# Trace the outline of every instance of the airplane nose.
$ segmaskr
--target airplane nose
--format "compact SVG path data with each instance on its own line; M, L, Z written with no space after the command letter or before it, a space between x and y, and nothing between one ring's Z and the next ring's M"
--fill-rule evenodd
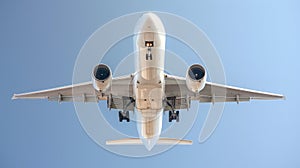
M148 13L143 14L139 20L135 29L135 32L141 31L142 32L158 32L163 33L165 32L164 27L161 21L157 15L153 13L150 12Z
M156 14L151 13L144 13L142 16L142 18L152 18L150 17Z
M148 31L154 31L156 27L155 24L155 17L156 15L151 13L147 13L142 16L143 23L142 23Z

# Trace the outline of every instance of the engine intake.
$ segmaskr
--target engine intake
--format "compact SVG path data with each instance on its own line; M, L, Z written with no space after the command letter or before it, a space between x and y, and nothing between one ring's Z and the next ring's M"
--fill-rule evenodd
M104 91L110 87L112 79L112 73L110 69L107 65L103 64L100 64L96 66L95 67L92 74L92 79L94 88L98 91Z
M191 66L190 66L187 71L186 76L186 82L187 88L191 91L197 93L195 92L199 92L204 88L206 81L206 71L204 67L199 64L195 64Z

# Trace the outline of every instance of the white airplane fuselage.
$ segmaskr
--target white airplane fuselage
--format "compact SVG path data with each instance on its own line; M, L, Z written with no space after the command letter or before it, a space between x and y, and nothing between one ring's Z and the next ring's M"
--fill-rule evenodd
M134 42L136 54L136 68L135 66L136 74L134 80L134 86L133 90L135 98L135 102L137 114L137 126L140 134L140 138L150 145L150 143L155 143L158 139L161 133L162 125L162 116L164 108L164 104L163 102L165 94L164 67L165 47L165 43L166 39L164 27L160 19L155 15L151 13L147 13L142 16L137 23L136 28L136 34Z

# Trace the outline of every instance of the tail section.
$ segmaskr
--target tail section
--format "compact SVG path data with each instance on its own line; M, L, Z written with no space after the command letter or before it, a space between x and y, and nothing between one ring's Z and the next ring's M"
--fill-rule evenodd
M114 140L110 140L106 141L106 145L144 145L144 144L141 139L137 138L126 138L124 139ZM177 144L182 145L192 145L192 141L190 140L183 140L171 138L161 138L155 143L158 145L175 145Z

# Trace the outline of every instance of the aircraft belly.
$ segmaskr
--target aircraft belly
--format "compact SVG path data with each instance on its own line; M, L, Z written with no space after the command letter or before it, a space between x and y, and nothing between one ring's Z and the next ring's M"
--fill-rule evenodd
M139 110L145 110L149 109L154 110L161 110L163 107L163 98L164 94L161 84L159 87L155 87L151 86L147 87L141 85L137 85L139 86L135 89L136 91L136 108Z
M143 142L149 146L153 146L158 139L161 132L162 124L162 115L164 107L164 103L163 102L165 94L164 68L165 46L165 32L164 27L160 19L153 15L149 15L149 17L143 17L139 23L136 28L137 32L136 40L135 44L136 56L136 73L134 79L133 89L135 102L135 106L137 113L137 125L141 139L147 141Z
M153 110L149 109L151 110L142 110L138 111L138 117L139 115L137 122L139 130L140 128L139 132L140 136L145 139L150 139L154 138L159 137L160 133L161 133L162 123L162 110Z
M154 48L151 50L151 54L150 56L146 48L140 48L139 53L139 58L138 62L139 62L138 66L137 71L139 74L140 80L146 80L158 82L163 74L164 64L164 51L158 48Z

